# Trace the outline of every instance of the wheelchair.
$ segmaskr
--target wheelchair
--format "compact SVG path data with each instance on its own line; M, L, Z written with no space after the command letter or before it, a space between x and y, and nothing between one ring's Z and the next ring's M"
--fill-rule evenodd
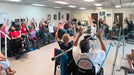
M14 39L10 40L9 43L10 47L9 45L10 49L9 48L7 55L8 53L8 57L16 56L15 57L17 58L15 59L20 59L23 54L29 52L30 51L28 47L29 44L27 42L28 38L27 37L27 33L26 35L21 37L22 38ZM22 45L23 43L24 45L25 52L24 50L23 52ZM23 41L23 42L22 43L22 41Z
M58 67L59 65L61 69L60 69L61 71L61 75L65 75L65 70L67 66L68 62L70 62L72 58L72 51L70 51L66 54L63 54L62 56L55 59L55 64L54 75L56 75L57 68L60 68ZM54 57L58 55L63 52L62 50L55 48L54 51Z
M72 73L74 75L96 75L95 71L95 67L92 62L93 61L91 61L87 58L81 58L81 60L80 58L76 64L73 58L71 62L70 60L70 62L66 70L66 72L69 74L67 75L71 75L71 74L70 68L73 72ZM73 69L72 67L73 65Z
M16 59L19 59L23 53L24 54L24 52L22 51L22 46L21 45L22 45L21 39L14 39L14 40L10 40L10 49L11 49L9 52L12 54L12 56L16 56ZM12 51L11 51L12 50Z
M68 61L69 59L68 55L67 54L63 54L62 56L55 59L55 64L54 68L55 66L54 71L54 75L56 75L57 68L59 68L61 71L61 75L66 75L68 72L67 68L68 69L70 67L71 67L73 66L69 66L68 63L69 62L69 64L72 63L76 66L78 66L75 68L77 68L74 73L76 73L73 75L96 75L95 70L95 68L92 62L93 61L88 60L90 59L84 58L80 59L77 63L78 64L75 64L73 58L69 61ZM54 51L54 57L58 55L62 52L60 49L55 48ZM103 71L102 71L104 69L101 69L101 71L97 73L97 75L103 75ZM85 63L84 65L82 64Z

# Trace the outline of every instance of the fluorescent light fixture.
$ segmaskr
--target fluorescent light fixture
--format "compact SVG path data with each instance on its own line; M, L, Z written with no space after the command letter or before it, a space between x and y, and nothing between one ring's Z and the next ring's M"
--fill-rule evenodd
M69 5L71 6L67 6L71 8L76 8L77 6Z
M8 1L17 2L21 2L21 0L6 0Z
M103 6L103 4L102 4L101 4L98 3L93 5L97 6Z
M33 4L31 5L38 6L45 6L47 5L39 4Z
M121 8L121 6L119 5L114 6L117 8Z
M59 8L63 8L61 7L53 7L59 9Z
M103 7L95 7L98 9L103 9Z
M85 0L83 1L89 2L96 1L94 0Z
M78 9L87 9L82 7L80 8Z
M61 1L55 1L55 3L62 4L69 4L69 3Z

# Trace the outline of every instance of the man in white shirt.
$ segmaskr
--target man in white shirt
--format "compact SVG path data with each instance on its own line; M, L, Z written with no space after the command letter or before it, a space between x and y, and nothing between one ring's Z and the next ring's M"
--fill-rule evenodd
M107 52L105 48L104 44L102 40L102 30L99 30L97 35L96 33L96 35L98 38L100 42L101 48L100 50L96 50L93 52L90 51L90 44L88 40L86 39L81 40L80 43L80 50L77 46L77 44L79 39L82 34L82 28L80 28L80 32L75 42L74 41L73 52L73 58L76 65L79 59L80 60L82 58L87 58L92 61L94 66L95 66L96 74L99 70L98 66L99 68L98 64L100 64L104 59Z

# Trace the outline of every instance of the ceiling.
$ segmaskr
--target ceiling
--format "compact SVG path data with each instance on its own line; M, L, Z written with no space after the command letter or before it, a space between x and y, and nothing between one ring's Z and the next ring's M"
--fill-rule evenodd
M96 6L93 4L98 3L103 4L103 6L101 7L106 8L115 8L116 5L118 5L122 6L122 8L134 7L134 0L96 0L91 2L87 2L82 0L59 0L62 1L69 3L69 4L66 5L54 3L56 1L60 1L58 0L21 0L21 2L10 2L6 0L0 0L0 2L8 3L23 4L29 5L36 4L40 4L47 5L44 7L52 8L57 7L61 7L67 9L73 9L75 8L70 8L66 6L73 5L78 7L74 9L77 9L81 7L83 7L87 9L96 9Z

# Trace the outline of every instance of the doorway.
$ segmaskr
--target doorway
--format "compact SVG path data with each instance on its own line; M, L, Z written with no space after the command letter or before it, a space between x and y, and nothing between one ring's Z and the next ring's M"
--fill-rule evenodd
M116 21L117 25L118 23L121 28L123 25L123 13L114 13L114 21L115 23Z
M91 13L91 17L95 20L97 27L98 30L98 13Z
M66 16L66 20L69 21L70 16L71 15L67 13Z

